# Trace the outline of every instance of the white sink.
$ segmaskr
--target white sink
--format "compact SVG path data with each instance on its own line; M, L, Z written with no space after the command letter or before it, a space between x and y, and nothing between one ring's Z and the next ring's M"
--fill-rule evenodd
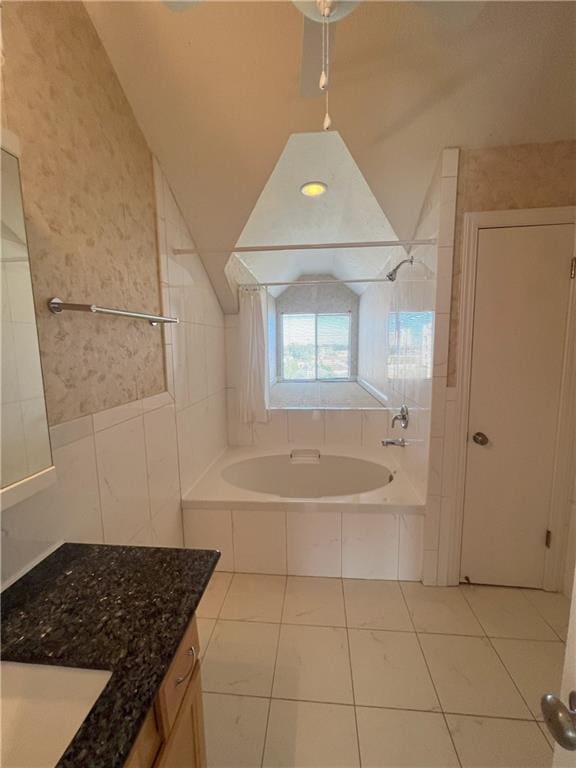
M1 728L2 732L1 761L2 768L53 768L71 741L110 678L111 672L55 666L2 662L0 666L1 686Z

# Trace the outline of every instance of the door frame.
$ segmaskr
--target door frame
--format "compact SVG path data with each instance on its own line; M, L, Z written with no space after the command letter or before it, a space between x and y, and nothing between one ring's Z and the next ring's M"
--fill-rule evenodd
M460 582L465 494L473 335L479 231L485 229L562 224L576 224L576 206L554 208L526 209L465 213L464 218L461 283L458 332L455 446L455 517L451 540L449 558L452 584ZM562 534L569 522L569 499L574 477L570 471L574 464L576 424L576 407L569 393L576 391L576 279L571 280L558 419L557 423L550 517L548 527L552 531L551 546L545 553L543 589L554 591L561 588L565 560L566 536Z

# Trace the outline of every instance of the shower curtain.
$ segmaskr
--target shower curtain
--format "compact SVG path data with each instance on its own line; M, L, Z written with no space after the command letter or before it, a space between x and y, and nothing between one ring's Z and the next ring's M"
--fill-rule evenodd
M246 423L268 421L269 386L267 355L267 319L266 290L262 288L240 288L239 293L239 331L240 375L239 397L240 419Z

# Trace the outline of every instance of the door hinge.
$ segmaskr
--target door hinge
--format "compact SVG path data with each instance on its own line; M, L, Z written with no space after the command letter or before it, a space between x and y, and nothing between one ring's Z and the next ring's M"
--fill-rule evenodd
M573 257L571 261L571 265L570 276L571 280L576 278L576 257Z
M546 548L551 548L551 541L552 533L550 529L547 529L546 534L545 540L545 544Z

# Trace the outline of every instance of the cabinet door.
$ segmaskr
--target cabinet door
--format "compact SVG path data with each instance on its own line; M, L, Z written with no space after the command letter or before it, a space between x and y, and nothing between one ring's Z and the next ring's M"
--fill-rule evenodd
M200 664L197 663L172 730L154 768L205 768L206 764L205 752L201 678L200 673Z

